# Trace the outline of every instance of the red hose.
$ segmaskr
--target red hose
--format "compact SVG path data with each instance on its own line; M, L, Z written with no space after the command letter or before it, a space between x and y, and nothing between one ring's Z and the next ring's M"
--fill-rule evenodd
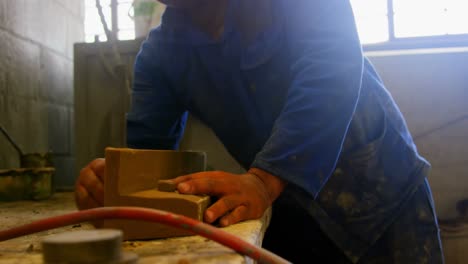
M135 207L101 207L93 209L80 211L40 220L22 226L0 231L0 242L3 241L38 232L69 225L85 222L107 219L119 219L140 220L165 224L174 227L187 230L193 233L210 239L230 248L243 255L248 256L260 263L290 263L278 256L262 248L251 244L229 233L217 228L194 219L184 216L171 213L165 211Z

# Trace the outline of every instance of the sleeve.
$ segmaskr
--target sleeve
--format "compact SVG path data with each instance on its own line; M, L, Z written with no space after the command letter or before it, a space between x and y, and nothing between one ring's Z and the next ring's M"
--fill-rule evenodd
M158 57L158 49L148 39L143 45L136 59L134 70L134 79L132 95L132 104L130 112L127 115L127 145L132 148L145 149L177 149L178 145L183 133L188 114L180 104L171 88L167 79L161 68L157 65Z
M292 81L289 88L285 105L275 123L270 136L263 148L257 155L251 167L262 169L300 187L315 198L333 172L342 148L343 142L356 107L360 91L363 67L363 56L351 7L348 0L286 0L282 9L285 19L285 29L290 57L289 68Z

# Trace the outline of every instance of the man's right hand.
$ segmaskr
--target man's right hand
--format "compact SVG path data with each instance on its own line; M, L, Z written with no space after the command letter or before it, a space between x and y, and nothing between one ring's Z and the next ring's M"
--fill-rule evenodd
M75 201L77 206L79 210L89 209L103 206L104 194L104 185L105 163L105 159L95 159L80 171L80 175L76 182L75 187Z

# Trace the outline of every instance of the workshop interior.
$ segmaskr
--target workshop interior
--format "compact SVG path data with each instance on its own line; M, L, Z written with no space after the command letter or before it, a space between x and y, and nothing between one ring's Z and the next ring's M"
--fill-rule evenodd
M134 77L134 65L143 43L152 29L159 27L167 5L155 0L50 0L32 1L0 0L0 263L285 263L289 261L262 247L262 241L271 219L271 209L266 210L262 216L225 227L204 222L203 212L217 200L206 195L180 194L171 179L183 175L206 171L224 171L236 174L246 173L246 169L228 152L216 133L197 117L189 114L183 136L177 150L136 150L127 146L127 116L131 108ZM373 65L401 111L420 155L430 163L431 167L428 177L437 216L445 264L465 264L468 258L468 174L465 168L468 162L468 1L426 0L350 0L363 53ZM75 183L83 168L95 158L106 158L104 207L78 211L75 203ZM231 123L232 130L242 125Z

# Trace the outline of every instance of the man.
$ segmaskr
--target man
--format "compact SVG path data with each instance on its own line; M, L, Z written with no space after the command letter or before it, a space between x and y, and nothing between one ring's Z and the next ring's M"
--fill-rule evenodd
M430 165L418 154L402 115L371 65L363 56L349 2L345 0L216 0L160 0L169 5L160 27L152 31L142 47L136 61L132 108L128 116L128 146L135 148L160 149L177 149L189 111L212 129L231 153L248 171L240 176L225 172L205 172L182 176L174 180L180 193L213 195L219 198L205 213L204 220L210 224L218 219L221 226L260 217L269 206L273 206L272 221L264 240L264 247L295 263L443 263L438 228L429 186L426 179ZM82 170L76 186L77 204L80 209L102 206L102 177L106 162L100 158Z

